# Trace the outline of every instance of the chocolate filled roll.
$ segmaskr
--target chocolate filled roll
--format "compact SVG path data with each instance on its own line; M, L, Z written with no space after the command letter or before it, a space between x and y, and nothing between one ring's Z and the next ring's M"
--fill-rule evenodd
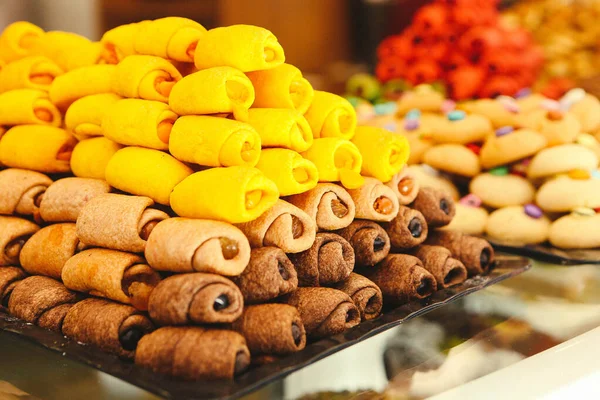
M395 305L400 305L414 299L422 299L431 295L437 288L436 281L433 275L424 268L422 262L417 258L413 256L404 254L389 254L386 258L367 274L367 277L375 283L381 290L386 304Z
M11 214L32 215L37 211L40 204L41 196L52 183L52 180L44 174L38 172L15 168L9 168L4 170L0 171L0 209L0 214L11 215Z
M286 303L297 308L300 314L307 336L314 339L326 337L338 334L360 323L360 313L349 296L345 293L336 289L319 287L312 287L310 288L299 288L295 291L286 299Z
M32 323L51 330L60 331L65 317L69 310L78 299L77 294L69 290L61 283L49 277L37 276L32 276L22 280L16 284L13 290L8 303L8 308L11 315L26 322Z
M231 281L219 275L206 273L191 273L174 275L163 280L155 287L150 296L148 306L148 311L151 318L157 325L177 325L202 324L231 323L241 315L244 307L242 294L236 285Z
M443 246L420 245L411 253L421 260L425 269L429 271L435 278L437 283L437 288L445 288L459 284L465 281L467 277L467 270L461 261L453 257L451 252Z
M416 177L410 172L406 166L402 170L393 177L391 181L387 182L386 185L392 189L398 198L400 205L408 205L414 201L419 191L420 187Z
M145 336L140 341L135 356L135 364L151 369L155 373L168 375L187 380L194 380L226 378L230 379L246 370L250 363L250 353L243 336L236 332L227 330L210 330L198 327L162 327Z
M76 227L74 223L59 223L44 227L38 231L25 243L20 254L20 262L23 269L32 275L42 275L51 277L57 279L61 279L62 270L66 262L74 255L80 251L85 249L86 246L80 242L76 234Z
M109 193L111 189L107 182L102 180L86 178L71 177L58 180L51 184L42 196L40 207L40 214L43 220L47 222L76 222L81 210L89 200L103 194Z
M88 245L138 253L144 252L146 241L157 223L170 217L164 212L156 209L150 208L154 203L150 198L142 196L135 196L107 193L95 197L86 203L80 212L77 222L77 234L80 240Z
M316 234L316 238L313 245L309 249L299 253L288 255L296 269L298 276L298 285L304 287L310 287L325 286L345 280L354 269L355 259L354 251L350 243L340 236L332 233L321 232Z
M374 222L365 220L355 220L347 227L335 232L337 234L341 236L349 242L354 250L355 256L355 263L357 267L373 266L385 258L388 254L390 250L390 238L383 228Z
M249 264L239 277L232 278L240 289L246 303L255 303L264 302L292 292L298 287L298 278L296 270L294 266L285 253L280 249L276 247L264 247L252 249Z
M147 310L148 302L151 291L157 286L160 280L159 274L147 265L143 259L137 255L118 251L98 248L94 248L77 253L65 263L62 272L62 280L67 288L101 297L105 297L126 304L130 304L141 310Z
M277 200L274 206L265 212L255 220L249 222L237 224L236 225L247 237L252 247L275 246L280 248L287 253L297 253L309 249L315 240L315 235L317 228L313 219L306 213L299 208L283 200Z
M347 294L352 300L356 306L360 314L362 320L369 320L377 317L381 312L383 304L382 293L379 287L373 282L367 278L357 273L351 273L348 279L335 285L334 288L335 288Z
M98 298L90 298L81 301L71 307L64 319L62 329L64 335L75 341L95 346L102 350L116 355L122 358L133 359L139 340L154 329L152 322L144 315L133 307Z
M306 192L287 197L285 200L301 209L309 215L316 222L318 230L334 230L343 228L349 225L354 219L356 210L355 205L349 193L342 186L331 183L318 183L316 187Z
M418 211L401 205L398 214L393 220L388 223L382 224L389 236L392 248L396 250L413 248L424 242L428 234L428 226L424 216Z
M250 259L250 247L248 240L238 228L227 223L218 221L181 218L170 218L157 224L148 239L145 252L146 259L153 268L160 271L185 272L206 272L229 276L238 275L244 271Z
M268 354L283 355L295 352L303 349L306 344L306 334L302 320L298 311L295 307L285 304L263 304L248 306L244 309L243 315L238 320L233 323L233 329L241 334L245 337L249 350L253 355L258 354Z
M420 189L412 205L412 207L422 213L429 226L435 227L439 227L447 225L450 223L455 214L455 205L453 199L445 193L436 189L425 187Z
M40 228L35 224L27 220L15 217L0 216L0 266L20 265L19 258L23 247L26 242Z
M467 269L469 276L481 274L488 271L494 262L494 248L485 240L477 237L471 236L455 231L433 231L427 239L426 244L446 247L451 252L453 256L459 259Z
M375 178L366 177L364 185L357 189L347 190L356 206L356 218L377 221L391 221L397 215L399 207L398 198L392 189L385 185Z
M7 267L0 267L0 309L4 308L8 308L8 303L11 295L16 285L27 276L25 272L21 269L22 268L9 266Z

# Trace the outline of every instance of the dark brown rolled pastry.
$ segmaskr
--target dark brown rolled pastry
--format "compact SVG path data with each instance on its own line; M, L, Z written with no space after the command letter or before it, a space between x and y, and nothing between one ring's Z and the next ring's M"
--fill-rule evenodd
M334 287L350 296L360 313L362 320L369 320L375 318L380 314L383 304L382 293L379 287L373 282L367 278L357 273L351 273L347 280L336 285Z
M303 323L298 311L295 307L285 304L263 304L248 306L244 309L243 315L238 320L233 323L233 329L244 336L251 354L267 354L284 355L302 350L306 344L306 335Z
M90 298L81 301L76 304L68 311L63 323L62 330L64 335L75 341L95 346L102 350L116 355L122 358L129 359L133 358L140 339L154 329L152 322L144 315L133 307L98 298Z
M157 325L177 325L200 324L231 323L241 315L244 307L242 294L236 285L231 281L219 275L206 273L191 273L171 276L161 281L151 292L148 305L148 311L151 318Z
M321 232L316 234L316 238L313 245L307 250L300 253L292 254L288 255L296 269L298 276L298 285L305 287L313 287L330 285L345 280L354 269L355 259L354 251L350 243L340 236L332 233Z
M353 220L355 216L355 205L350 195L342 186L331 183L318 183L316 187L306 192L292 196L286 197L287 201L305 211L316 222L318 230L334 230L343 228L349 225Z
M398 214L391 222L382 224L389 236L392 248L398 250L413 248L424 242L428 234L428 225L424 216L418 211L404 206L400 206Z
M420 189L412 205L412 207L422 213L429 226L434 227L439 227L447 225L450 223L455 214L455 207L454 200L446 193L436 189L428 187L425 187Z
M402 170L393 177L391 181L386 183L386 186L390 187L396 194L399 200L399 205L408 205L414 201L419 191L420 187L416 178L406 165Z
M81 210L88 201L99 195L109 193L111 189L108 183L102 180L86 178L72 177L57 180L51 184L41 196L40 213L42 219L47 222L76 222L79 214Z
M32 323L44 328L52 330L60 331L65 317L68 311L78 299L77 294L69 290L61 283L51 278L40 276L32 276L22 280L16 284L13 290L8 303L8 308L11 315L26 322Z
M451 252L446 248L441 246L421 245L412 252L413 255L420 259L425 269L429 271L435 278L437 283L437 288L445 288L459 284L463 282L467 279L467 270L461 261L453 257Z
M422 299L431 295L437 288L436 281L432 274L427 271L419 259L413 256L404 254L391 254L374 268L369 270L367 277L375 283L381 290L386 304L397 305L403 304L414 299Z
M8 308L8 303L11 295L16 285L27 276L25 272L20 268L18 267L6 266L8 267L0 267L0 309L4 308Z
M67 260L87 246L80 242L76 234L76 227L74 223L59 223L44 227L38 231L25 243L20 254L20 262L23 269L32 275L42 275L51 277L57 279L61 279L62 270Z
M399 206L398 198L393 190L375 178L366 177L365 182L360 188L347 190L355 204L356 210L356 218L377 221L391 221L397 215Z
M11 214L32 215L38 211L42 195L53 182L48 176L38 172L15 168L9 168L4 170L0 171L0 207L0 214L11 215Z
M142 196L132 196L107 193L95 197L86 203L80 212L77 222L77 234L80 240L89 245L137 253L144 252L146 240L157 223L170 217L164 212L156 209L150 208L154 203L152 199Z
M305 328L308 338L320 338L332 336L343 332L355 326L360 323L360 313L349 296L342 291L330 288L317 287L299 288L286 299L286 303L297 308Z
M383 228L374 222L365 220L355 220L347 227L335 232L349 242L354 250L355 258L355 263L357 267L373 266L385 258L388 254L390 250L390 238Z
M168 375L187 380L231 378L247 369L250 363L250 353L243 336L236 332L227 330L210 330L198 327L162 327L145 336L140 341L135 356L135 364L151 369L155 373Z
M267 301L292 292L298 287L298 278L296 270L294 266L285 253L280 249L276 247L264 247L252 249L251 253L250 262L242 274L233 279L240 289L245 302L250 304Z
M494 248L485 240L477 237L471 236L455 231L433 231L429 236L425 243L431 245L443 246L449 250L453 256L459 259L465 266L470 276L481 274L488 271L494 262Z
M27 220L15 217L4 216L0 216L0 266L20 265L19 259L22 249L26 242L40 228L35 224Z

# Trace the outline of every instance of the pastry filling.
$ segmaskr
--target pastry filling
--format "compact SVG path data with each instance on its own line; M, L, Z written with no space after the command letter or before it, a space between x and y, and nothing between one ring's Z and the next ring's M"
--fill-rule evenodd
M331 209L333 213L336 217L341 218L345 217L349 212L347 205L338 198L331 200Z
M378 299L376 295L372 295L369 299L365 306L364 311L367 313L371 313L378 312L379 308L379 303Z
M296 109L302 106L306 99L306 94L309 84L304 78L300 78L294 80L290 83L289 92L291 100L293 104Z
M448 272L444 278L444 284L446 285L450 285L461 282L462 281L463 275L463 270L457 267L452 269Z
M348 310L346 314L346 321L347 323L351 323L352 322L358 318L358 313L356 309L355 309L352 308Z
M239 249L238 242L226 237L220 237L219 239L224 260L230 260L235 258L239 253Z
M414 216L409 223L408 228L411 234L414 238L418 238L422 235L423 228L422 224L419 218L415 217Z
M257 207L258 206L262 199L263 194L262 190L258 189L257 190L253 190L246 193L245 196L245 205L247 210L251 210Z
M376 212L380 214L389 215L387 214L393 213L392 212L394 208L394 204L391 199L385 196L381 196L377 198L373 204L373 207Z
M250 364L250 360L248 354L241 350L237 352L235 359L234 374L236 375L246 370Z
M115 45L111 43L104 43L104 48L102 52L101 57L107 64L118 64L119 62L119 57L118 57Z
M53 121L53 114L48 109L42 108L35 108L34 110L34 114L36 118L44 122L48 122L49 123Z
M373 251L376 252L382 251L384 249L386 242L384 238L380 236L378 236L374 239L373 244Z
M145 224L140 231L139 235L141 239L147 241L150 235L150 234L155 227L160 221L161 220L152 220Z
M170 76L169 78L162 76L160 76L155 79L154 85L156 92L157 92L163 96L168 98L172 89L176 82Z
M173 120L163 120L158 124L157 131L157 135L159 139L160 140L164 143L168 144L171 132L173 125L176 122Z
M73 143L66 143L57 151L56 158L57 160L64 161L70 161L71 158L74 145Z
M420 296L425 297L429 295L433 292L433 287L429 279L426 278L421 280L416 290L417 294Z
M18 261L20 253L23 247L29 236L24 237L20 237L15 239L10 242L5 246L4 251L5 257L11 261Z
M253 146L251 143L246 141L242 144L241 148L241 152L240 152L242 160L246 162L251 162L255 157L254 158L255 152Z
M38 208L40 207L44 196L45 191L42 192L38 194L37 194L33 200L33 204Z
M301 344L302 340L302 331L300 327L298 326L296 322L294 322L291 327L291 331L293 340L295 345L298 346Z
M195 53L197 47L198 41L194 41L196 42L191 43L186 50L186 53L193 61Z
M33 73L29 75L29 81L32 83L40 85L50 85L53 81L55 77L52 75L48 73Z
M414 182L412 178L410 177L404 177L399 181L397 186L398 188L399 193L404 196L407 196L413 191L414 187Z
M132 327L119 335L119 341L124 350L129 351L134 351L137 347L138 341L145 335L145 331L140 328L136 327Z
M442 211L447 215L449 215L450 211L450 207L448 201L445 199L441 199L439 203L439 206Z
M218 312L224 310L228 307L230 306L230 301L228 296L224 294L221 294L215 299L213 303L213 307L214 311Z
M302 222L297 216L293 215L291 215L292 223L292 235L294 239L296 239L302 236L304 232L304 226Z
M286 267L283 262L279 261L278 264L278 271L284 281L290 280L289 279L289 273Z
M553 121L560 121L562 120L564 116L562 112L557 110L551 110L547 112L546 116L548 120Z
M491 256L491 252L489 248L485 248L481 251L480 256L480 265L483 270L487 269L488 266L490 262Z

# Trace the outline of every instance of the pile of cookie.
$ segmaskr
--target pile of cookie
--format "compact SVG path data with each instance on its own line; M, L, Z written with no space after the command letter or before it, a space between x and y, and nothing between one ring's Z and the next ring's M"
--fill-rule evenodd
M430 296L435 290L460 283L469 276L485 272L495 261L490 244L478 238L427 230L450 223L455 210L453 200L439 191L420 188L403 169L410 154L406 138L376 127L357 127L353 106L339 96L314 90L298 69L285 63L284 51L273 34L263 28L241 25L209 30L186 18L172 17L118 27L106 33L98 44L66 32L46 32L24 21L10 25L0 36L0 57L6 62L0 73L0 125L7 127L0 137L0 296L3 308L16 318L59 332L76 341L92 345L160 373L188 379L231 378L253 364L265 363L303 349L307 341L335 335L380 314L384 301L389 307Z

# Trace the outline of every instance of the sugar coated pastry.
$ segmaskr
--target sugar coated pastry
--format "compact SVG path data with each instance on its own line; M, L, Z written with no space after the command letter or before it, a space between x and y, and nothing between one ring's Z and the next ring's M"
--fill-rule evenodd
M434 168L447 172L463 176L472 177L476 175L480 172L480 165L478 156L468 148L460 144L440 144L432 147L426 151L423 157L423 161Z
M153 228L145 247L145 256L149 264L155 269L160 271L181 272L201 272L214 273L227 276L236 276L243 272L250 259L250 246L247 239L239 229L227 223L218 221L180 218L171 218L160 222Z
M599 163L598 156L590 149L580 144L565 144L544 149L534 156L527 170L527 176L531 179L543 178L563 173L568 173L573 170L581 170L590 171L596 169Z
M332 137L350 140L354 135L357 122L356 112L350 103L345 99L334 94L322 91L314 91L314 96L310 106L304 115L311 128L314 138L330 138Z
M548 146L553 146L572 142L581 131L581 126L577 118L569 112L565 113L561 111L540 109L523 115L519 118L518 125L524 128L535 130L539 132L546 137Z
M0 266L0 310L7 309L10 298L14 289L17 284L27 276L25 272L21 268L17 267L7 266Z
M343 186L349 189L356 189L360 187L364 184L364 179L360 174L362 166L362 157L358 149L352 142L339 138L332 137L328 138L315 139L313 145L305 152L300 155L313 162L316 166L318 170L320 182L341 182Z
M586 93L583 99L573 104L569 110L579 121L581 126L581 130L587 133L596 132L600 127L600 101L594 96Z
M179 71L170 63L166 60L160 57L145 55L132 55L124 58L115 68L112 84L112 91L124 97L159 101L167 103L171 92L174 86L182 77Z
M303 114L307 111L314 97L314 91L310 83L302 76L302 72L299 69L292 65L284 63L274 68L249 72L247 74L253 85L256 92L256 97L252 107L261 108L284 108L296 110L298 113Z
M236 119L242 121L248 121L248 110L254 101L255 93L251 81L240 71L231 67L226 66L206 69L191 74L183 78L174 86L169 97L169 105L173 111L179 115L200 115L220 113L233 113Z
M486 272L491 268L495 261L495 254L492 246L485 240L481 238L464 234L456 231L441 230L431 231L426 243L427 245L442 246L448 249L454 257L460 260L466 268L470 276L481 274Z
M550 227L549 236L549 240L552 245L560 248L571 249L576 249L595 248L600 247L600 214L595 213L588 215L583 215L583 213L573 212L554 221Z
M279 194L276 185L259 170L254 168L243 166L236 166L224 168L214 168L194 173L182 181L173 189L170 199L173 210L182 217L215 219L232 223L241 223L255 220L276 203ZM213 192L205 188L219 188L219 192Z
M313 142L313 135L310 126L302 114L293 109L261 108L253 108L248 111L248 123L253 126L261 137L262 146L267 148L272 147L277 147L289 149L299 152L303 152L309 149Z
M71 153L77 141L72 135L63 129L44 125L19 125L8 130L0 139L0 163L10 167L20 168L49 173L69 172Z
M417 109L423 112L440 112L443 103L445 99L442 93L435 90L429 85L419 85L411 91L405 92L398 102L397 115L399 116L403 116L413 109Z
M72 171L75 176L84 178L105 179L105 172L107 164L115 153L123 147L123 146L101 136L80 141L73 149L70 162Z
M204 69L214 67L228 66L236 68L243 72L262 70L277 67L285 62L284 50L274 35L268 30L260 27L248 25L230 25L232 26L214 28L205 33L199 41L195 49L194 62L198 69Z
M422 243L427 238L428 232L428 226L424 216L417 210L404 206L400 206L398 214L391 222L382 224L390 239L391 247L396 250L412 248Z
M423 267L431 273L435 277L438 288L445 288L459 284L463 282L467 279L467 270L460 260L456 259L449 250L442 246L420 245L411 253L422 261Z
M18 21L8 25L2 32L0 35L0 54L2 54L2 59L8 63L22 58L27 56L32 52L30 51L44 34L43 30L35 25L25 21Z
M0 216L0 266L20 265L19 262L19 257L25 242L40 228L35 224L27 220L10 216Z
M483 173L472 179L469 186L470 192L479 198L484 205L494 208L528 204L532 202L535 196L535 188L528 180L520 176L511 174L501 175L497 175L490 173Z
M48 95L45 91L34 89L15 89L0 94L0 124L8 126L26 124L38 124L55 126L59 126L63 123L60 111L50 101Z
M453 200L458 200L460 197L458 189L452 182L452 181L443 176L436 170L425 164L421 164L417 165L410 165L406 170L412 174L421 188L426 187L434 188L443 192L450 196Z
M134 42L138 31L143 25L150 21L142 21L137 23L132 23L118 26L105 32L100 40L102 47L102 51L101 56L103 61L108 64L117 64L126 57L130 55L136 54L134 46L136 46Z
M112 83L117 71L117 67L112 65L91 65L68 72L55 78L51 84L49 92L50 100L60 108L66 109L76 100L89 95L112 92Z
M399 200L399 205L406 205L412 203L418 194L419 188L419 184L412 172L405 166L401 171L394 175L390 181L386 183L386 186L390 187L396 194Z
M524 206L512 206L499 209L490 214L486 227L486 233L492 238L506 243L518 245L542 243L547 240L550 227L550 220L536 206L530 205Z
M476 114L469 115L459 114L462 111L453 111L457 114L448 114L447 119L435 119L431 131L431 138L438 143L449 143L464 144L484 141L486 137L493 133L492 123L486 117Z
M364 185L357 189L349 189L348 191L356 207L356 218L363 219L386 222L391 220L396 217L399 207L398 199L393 190L374 178L366 177Z
M93 137L104 135L101 124L104 116L113 104L119 101L121 97L112 93L101 93L80 98L71 104L67 110L65 116L65 123L66 127L78 140L82 140Z
M101 50L101 45L95 42L91 42L88 38L71 32L55 31L50 31L41 36L39 40L32 46L31 53L37 55L42 55L52 60L64 70L69 71L96 64L100 60Z
M13 214L32 215L37 212L41 200L41 196L47 189L52 184L52 180L47 176L38 172L15 168L9 168L0 171L0 186L3 190L0 194L0 214L9 215Z
M600 207L600 179L589 178L587 179L574 179L567 176L550 180L543 184L539 189L536 196L536 202L545 212L568 212L580 207L585 207L594 209Z
M484 233L489 215L485 208L468 205L464 205L460 202L455 204L456 210L455 215L450 224L440 229L460 232L471 235L480 235Z
M54 79L65 72L50 59L42 56L29 56L10 63L0 69L0 92L24 88L48 91Z
M319 177L317 167L310 161L304 158L299 154L293 150L272 148L274 149L265 149L260 152L260 158L256 167L263 172L265 176L273 181L277 186L281 196L287 196L305 192L311 190L317 185Z
M459 108L473 115L481 115L489 119L495 128L499 128L505 126L513 126L516 124L518 113L520 109L518 105L511 107L500 101L493 99L481 99L473 101L466 102L459 105Z
M139 24L135 29L134 44L134 51L139 54L158 56L163 58L186 62L193 62L195 49L201 37L203 37L206 31L204 27L191 19L179 17L165 17Z
M222 167L241 165L252 167L256 165L261 155L261 138L254 128L248 124L224 118L208 116L185 116L178 118L173 127L169 141L169 152L179 160L205 166Z
M134 147L126 147L116 152L107 164L105 172L107 182L114 187L129 193L149 197L160 204L169 205L169 198L175 186L194 172L184 164L168 154L157 150Z
M383 304L382 293L378 286L367 278L357 273L351 273L348 279L335 285L335 288L342 291L350 296L359 311L363 321L376 318L381 312Z
M347 227L335 232L350 243L354 250L355 258L355 265L359 267L372 267L383 259L389 254L390 248L390 238L383 228L375 222L364 220L355 220Z
M491 136L485 143L481 149L480 158L482 168L488 169L514 162L533 155L544 148L548 143L545 136L535 131L526 129L519 129L501 136Z
M109 193L111 189L109 185L104 181L95 179L72 177L60 179L51 184L41 196L41 202L39 208L41 219L47 222L74 222L77 220L81 210L86 204L90 200L100 195Z
M448 225L454 216L455 214L455 201L443 192L432 188L422 188L419 192L413 204L413 208L423 214L428 226L438 227Z
M382 128L368 127L358 127L352 140L359 150L361 154L363 161L361 172L363 176L368 176L376 178L383 182L388 182L403 168L407 161L410 149L408 142L404 136L394 134Z

